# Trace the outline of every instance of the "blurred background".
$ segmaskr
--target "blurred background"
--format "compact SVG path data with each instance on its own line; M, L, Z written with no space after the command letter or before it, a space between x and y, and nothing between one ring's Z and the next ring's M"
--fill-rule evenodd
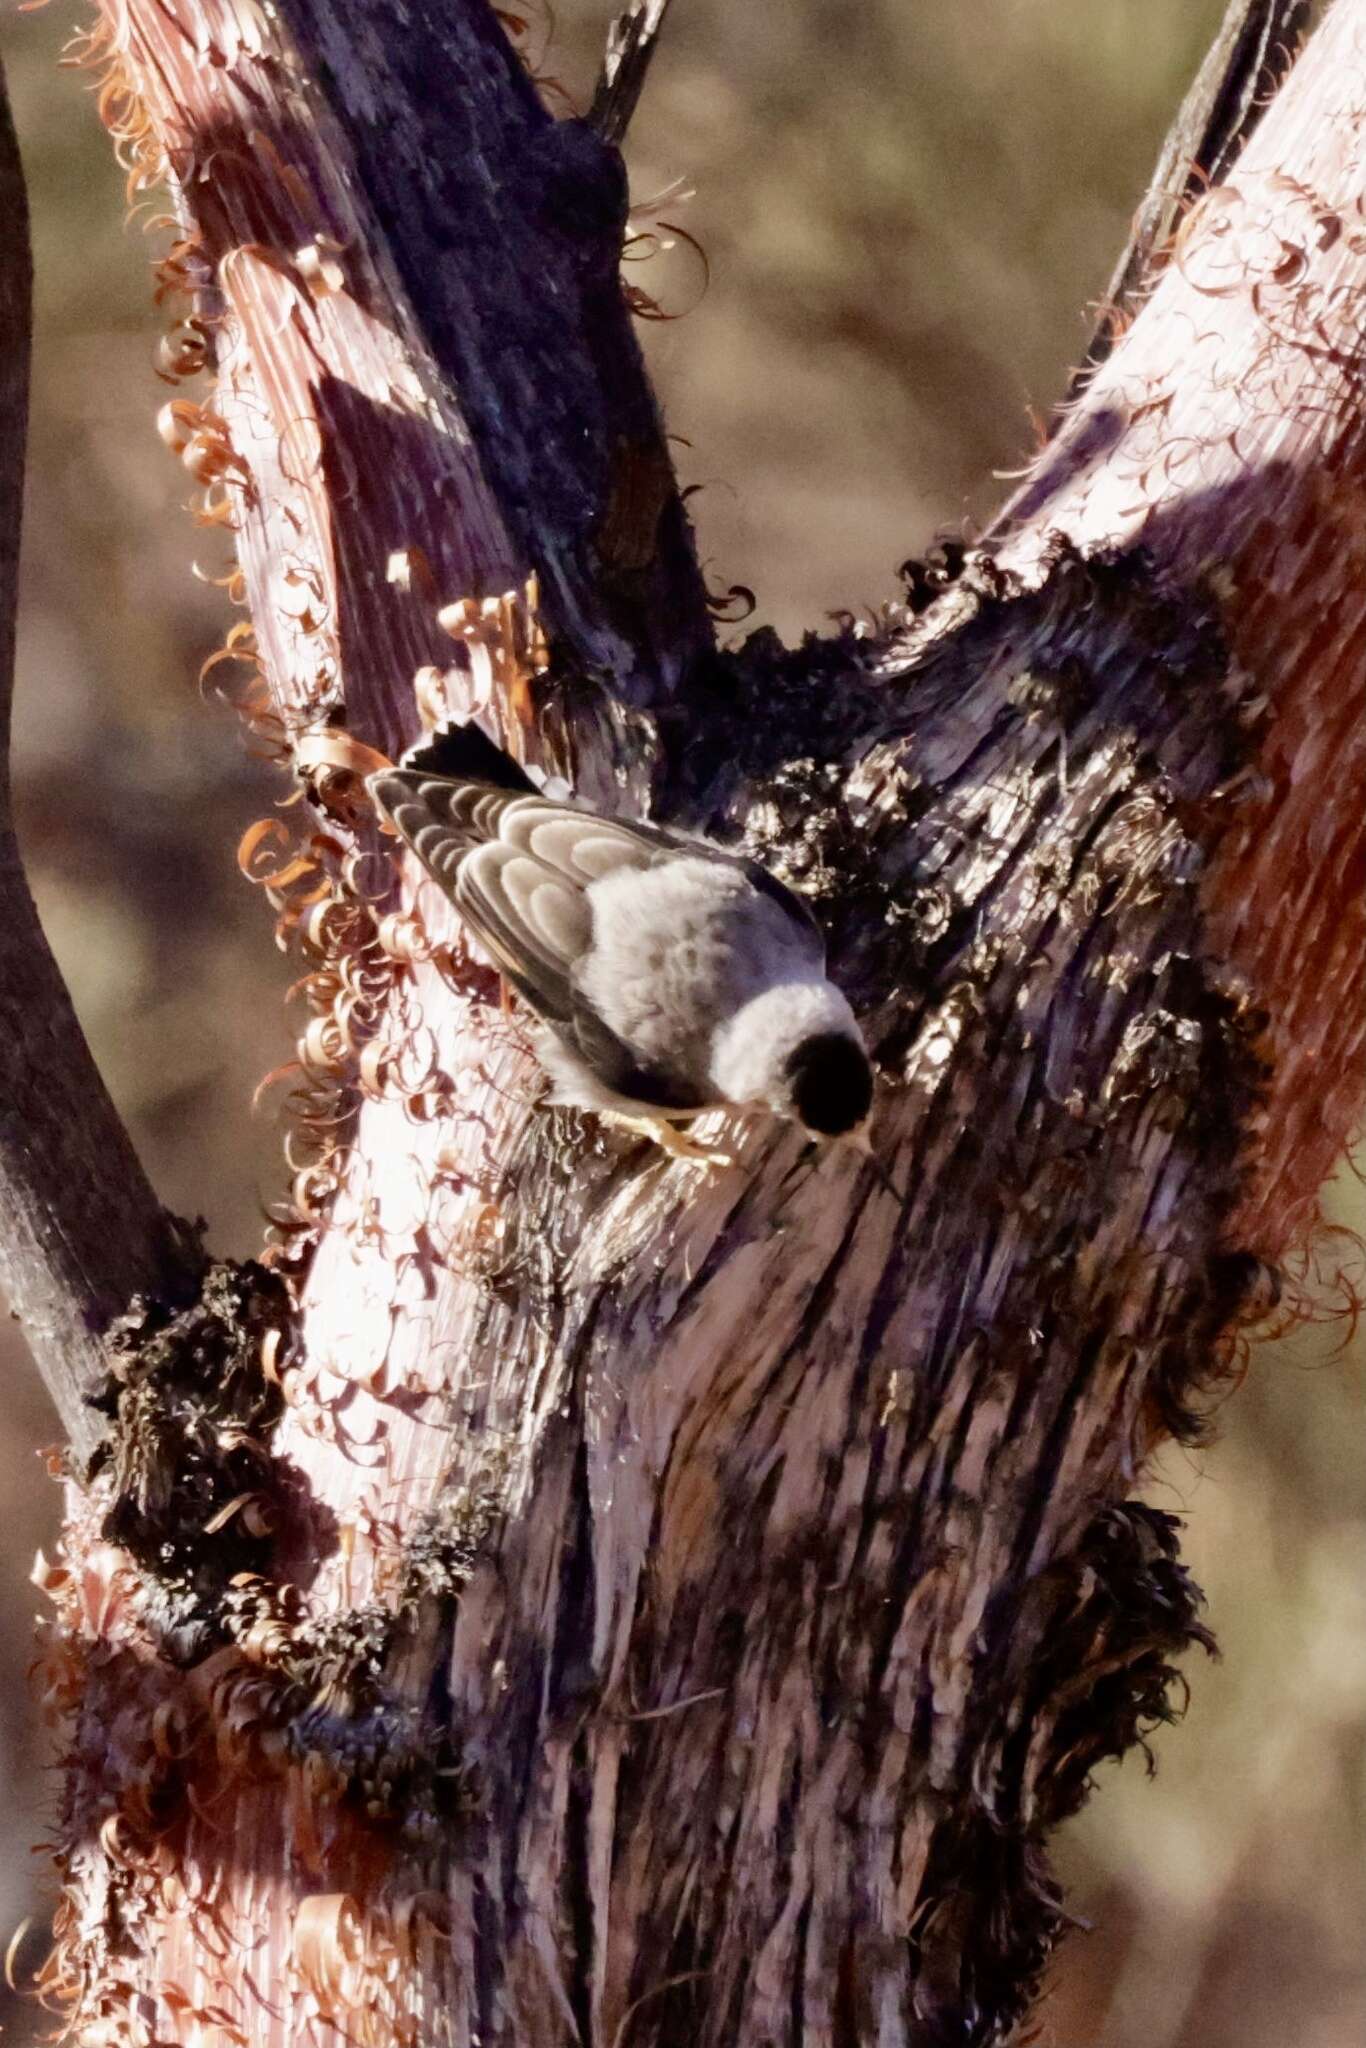
M943 527L968 531L992 509L1078 354L1166 125L1211 36L1224 0L789 0L781 7L677 0L631 147L641 227L662 216L694 237L627 274L679 318L644 330L714 583L752 586L759 612L788 635L893 593L896 564ZM278 1134L248 1111L253 1084L289 1052L281 998L291 974L233 860L237 838L277 793L242 750L231 715L197 689L198 666L222 636L227 607L191 570L222 573L221 545L190 526L184 474L155 438L154 320L144 244L123 225L122 184L81 75L55 68L74 18L62 1L0 22L36 221L37 340L15 746L20 826L41 911L106 1076L164 1199L207 1218L217 1249L248 1253L277 1182ZM1073 1909L1094 1926L1065 1945L1041 2022L1050 2048L1360 2048L1366 2029L1366 1349L1341 1318L1259 1349L1208 1453L1169 1455L1150 1490L1188 1520L1187 1557L1208 1594L1223 1661L1189 1669L1194 1698L1184 1725L1157 1736L1155 1779L1139 1757L1112 1771L1060 1848ZM59 1498L34 1452L57 1433L9 1325L0 1323L0 1492L10 1563L0 1578L0 1630L12 1646L0 1675L0 1940L39 1904L46 1752L23 1682L32 1613L29 1558L55 1535ZM579 106L590 90L611 0L559 0L554 27L531 0L531 50ZM1335 1218L1366 1227L1362 1187L1347 1169L1327 1198ZM34 2039L49 2024L12 2001L2 2015L11 2040Z

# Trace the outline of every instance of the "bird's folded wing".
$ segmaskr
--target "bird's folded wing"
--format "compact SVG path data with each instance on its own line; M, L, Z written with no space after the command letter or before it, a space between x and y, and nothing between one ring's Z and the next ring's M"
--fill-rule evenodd
M373 775L368 785L404 837L511 982L549 1021L581 1031L585 1001L573 971L593 943L592 911L585 894L592 884L623 869L642 868L681 855L741 868L758 891L781 903L807 937L814 957L823 955L823 943L808 907L755 863L737 859L708 844L642 821L612 818L537 795L401 766Z
M592 943L592 915L583 891L533 856L498 840L474 848L459 861L451 893L458 911L521 993L550 1021L569 1023L576 1003L571 979L573 968Z
M514 985L549 1020L568 1025L583 1005L572 984L573 969L592 944L592 913L584 892L596 880L623 867L644 866L668 854L675 842L658 828L612 820L546 799L399 767L373 777L370 786L400 832Z

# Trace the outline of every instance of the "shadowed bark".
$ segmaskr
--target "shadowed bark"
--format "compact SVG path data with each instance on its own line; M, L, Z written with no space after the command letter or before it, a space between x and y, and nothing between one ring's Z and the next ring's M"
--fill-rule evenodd
M1265 1304L1358 1108L1363 954L1360 290L1366 0L1340 0L1236 167L1186 221L1171 265L1014 502L996 548L917 570L876 634L715 654L683 513L617 286L621 165L585 125L550 124L482 1L280 0L278 29L240 0L107 0L88 52L137 188L169 179L179 222L162 280L189 293L164 364L215 376L209 402L172 401L163 426L238 549L243 711L307 792L293 845L278 824L243 849L303 959L309 1017L292 1094L291 1190L263 1268L213 1269L194 1307L147 1304L122 1328L106 1461L74 1511L45 1683L71 1715L58 1945L46 1979L81 2029L222 2039L795 2048L1002 2041L1027 2009L1062 1920L1045 1838L1084 1798L1090 1770L1168 1715L1176 1656L1206 1638L1169 1518L1126 1497L1158 1440L1193 1432L1241 1320ZM358 777L437 712L475 713L591 795L739 841L810 898L880 1066L877 1148L892 1185L757 1118L717 1124L736 1162L707 1177L539 1101L539 1070L434 889L380 841Z

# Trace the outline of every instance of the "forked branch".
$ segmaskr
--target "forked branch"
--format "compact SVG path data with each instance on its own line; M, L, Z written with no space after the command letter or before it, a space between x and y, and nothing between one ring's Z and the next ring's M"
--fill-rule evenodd
M670 0L632 0L632 4L612 22L602 70L587 119L604 141L620 147L638 105L652 59L656 52Z

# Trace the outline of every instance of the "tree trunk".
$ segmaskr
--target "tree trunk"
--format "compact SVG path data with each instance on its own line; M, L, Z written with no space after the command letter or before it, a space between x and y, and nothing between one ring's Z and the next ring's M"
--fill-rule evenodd
M292 1090L291 1193L261 1268L212 1267L193 1306L143 1299L115 1332L110 1435L72 1509L43 1679L69 1724L57 1944L44 1981L79 2039L823 2048L1003 2041L1028 2007L1064 1917L1045 1849L1094 1767L1168 1715L1178 1653L1205 1635L1169 1517L1127 1498L1156 1443L1189 1433L1296 1243L1359 1107L1364 954L1361 290L1366 0L1339 0L1230 176L1189 214L1143 314L1097 372L985 551L919 570L878 633L720 655L616 275L625 204L620 161L584 123L551 123L484 0L276 0L104 0L88 49L136 194L168 181L177 215L162 285L185 293L162 367L214 374L209 402L170 401L164 427L237 550L246 718L306 796L244 850L303 959L308 1020ZM472 714L593 798L737 840L809 896L879 1063L878 1175L756 1118L716 1124L735 1162L708 1175L539 1101L540 1070L435 890L379 837L358 776L438 713Z

